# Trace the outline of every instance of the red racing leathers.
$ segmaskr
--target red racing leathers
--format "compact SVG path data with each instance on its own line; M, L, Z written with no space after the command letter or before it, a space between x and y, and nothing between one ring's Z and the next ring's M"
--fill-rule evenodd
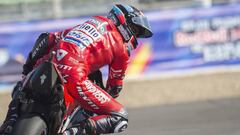
M126 45L116 27L111 20L101 16L97 16L88 20L84 23L63 31L49 34L47 48L44 56L37 60L35 67L43 62L44 60L49 59L51 51L55 51L56 54L53 60L56 63L59 70L64 79L65 87L70 95L84 108L94 112L98 114L98 116L91 118L92 122L95 127L95 133L106 133L119 132L127 127L127 114L123 106L118 102L104 90L99 87L89 80L87 76L105 65L109 65L109 74L107 82L107 90L110 90L115 87L121 87L122 83L129 59L129 54ZM32 55L34 56L35 52L33 50Z

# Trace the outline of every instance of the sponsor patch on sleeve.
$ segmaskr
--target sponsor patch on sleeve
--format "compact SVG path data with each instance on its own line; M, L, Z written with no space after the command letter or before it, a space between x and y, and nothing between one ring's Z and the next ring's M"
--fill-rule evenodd
M64 41L72 43L78 46L82 49L84 49L92 43L93 43L93 41L89 36L84 33L80 31L72 30L74 31L70 31L64 38Z

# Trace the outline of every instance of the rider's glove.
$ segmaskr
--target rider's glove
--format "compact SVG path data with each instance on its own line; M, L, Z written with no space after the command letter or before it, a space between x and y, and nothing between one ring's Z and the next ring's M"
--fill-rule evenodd
M117 98L119 95L122 89L122 86L115 86L110 88L106 91L114 98Z
M114 98L117 98L119 95L122 89L122 80L112 79L110 79L109 81L108 79L106 91Z

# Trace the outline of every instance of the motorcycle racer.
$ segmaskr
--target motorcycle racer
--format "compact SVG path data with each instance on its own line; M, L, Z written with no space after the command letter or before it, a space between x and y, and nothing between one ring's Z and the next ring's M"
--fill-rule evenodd
M153 35L147 19L140 10L132 6L117 4L112 8L107 17L101 16L95 16L89 19L85 22L74 27L59 32L51 33L42 33L37 40L33 49L30 53L28 58L23 67L23 75L26 75L39 65L49 58L51 51L57 52L53 59L64 80L64 86L68 92L79 104L83 108L99 115L94 116L81 123L66 130L63 134L68 135L75 135L90 134L88 135L115 133L124 131L128 125L128 115L126 110L123 105L116 101L115 98L118 97L123 85L123 81L129 60L130 52L138 46L137 38L148 38ZM109 72L106 89L103 89L89 80L88 75L97 71L105 65L109 65ZM0 133L9 132L9 120L17 117L16 113L9 111L6 120L0 129ZM17 103L13 103L9 105L9 109L15 107ZM15 88L17 92L19 86Z

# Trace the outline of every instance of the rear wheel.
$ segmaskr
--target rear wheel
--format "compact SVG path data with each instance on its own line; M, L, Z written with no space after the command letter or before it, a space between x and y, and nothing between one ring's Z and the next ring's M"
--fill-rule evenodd
M47 135L47 126L45 122L40 116L36 115L27 115L25 116L24 116L18 119L11 135Z

